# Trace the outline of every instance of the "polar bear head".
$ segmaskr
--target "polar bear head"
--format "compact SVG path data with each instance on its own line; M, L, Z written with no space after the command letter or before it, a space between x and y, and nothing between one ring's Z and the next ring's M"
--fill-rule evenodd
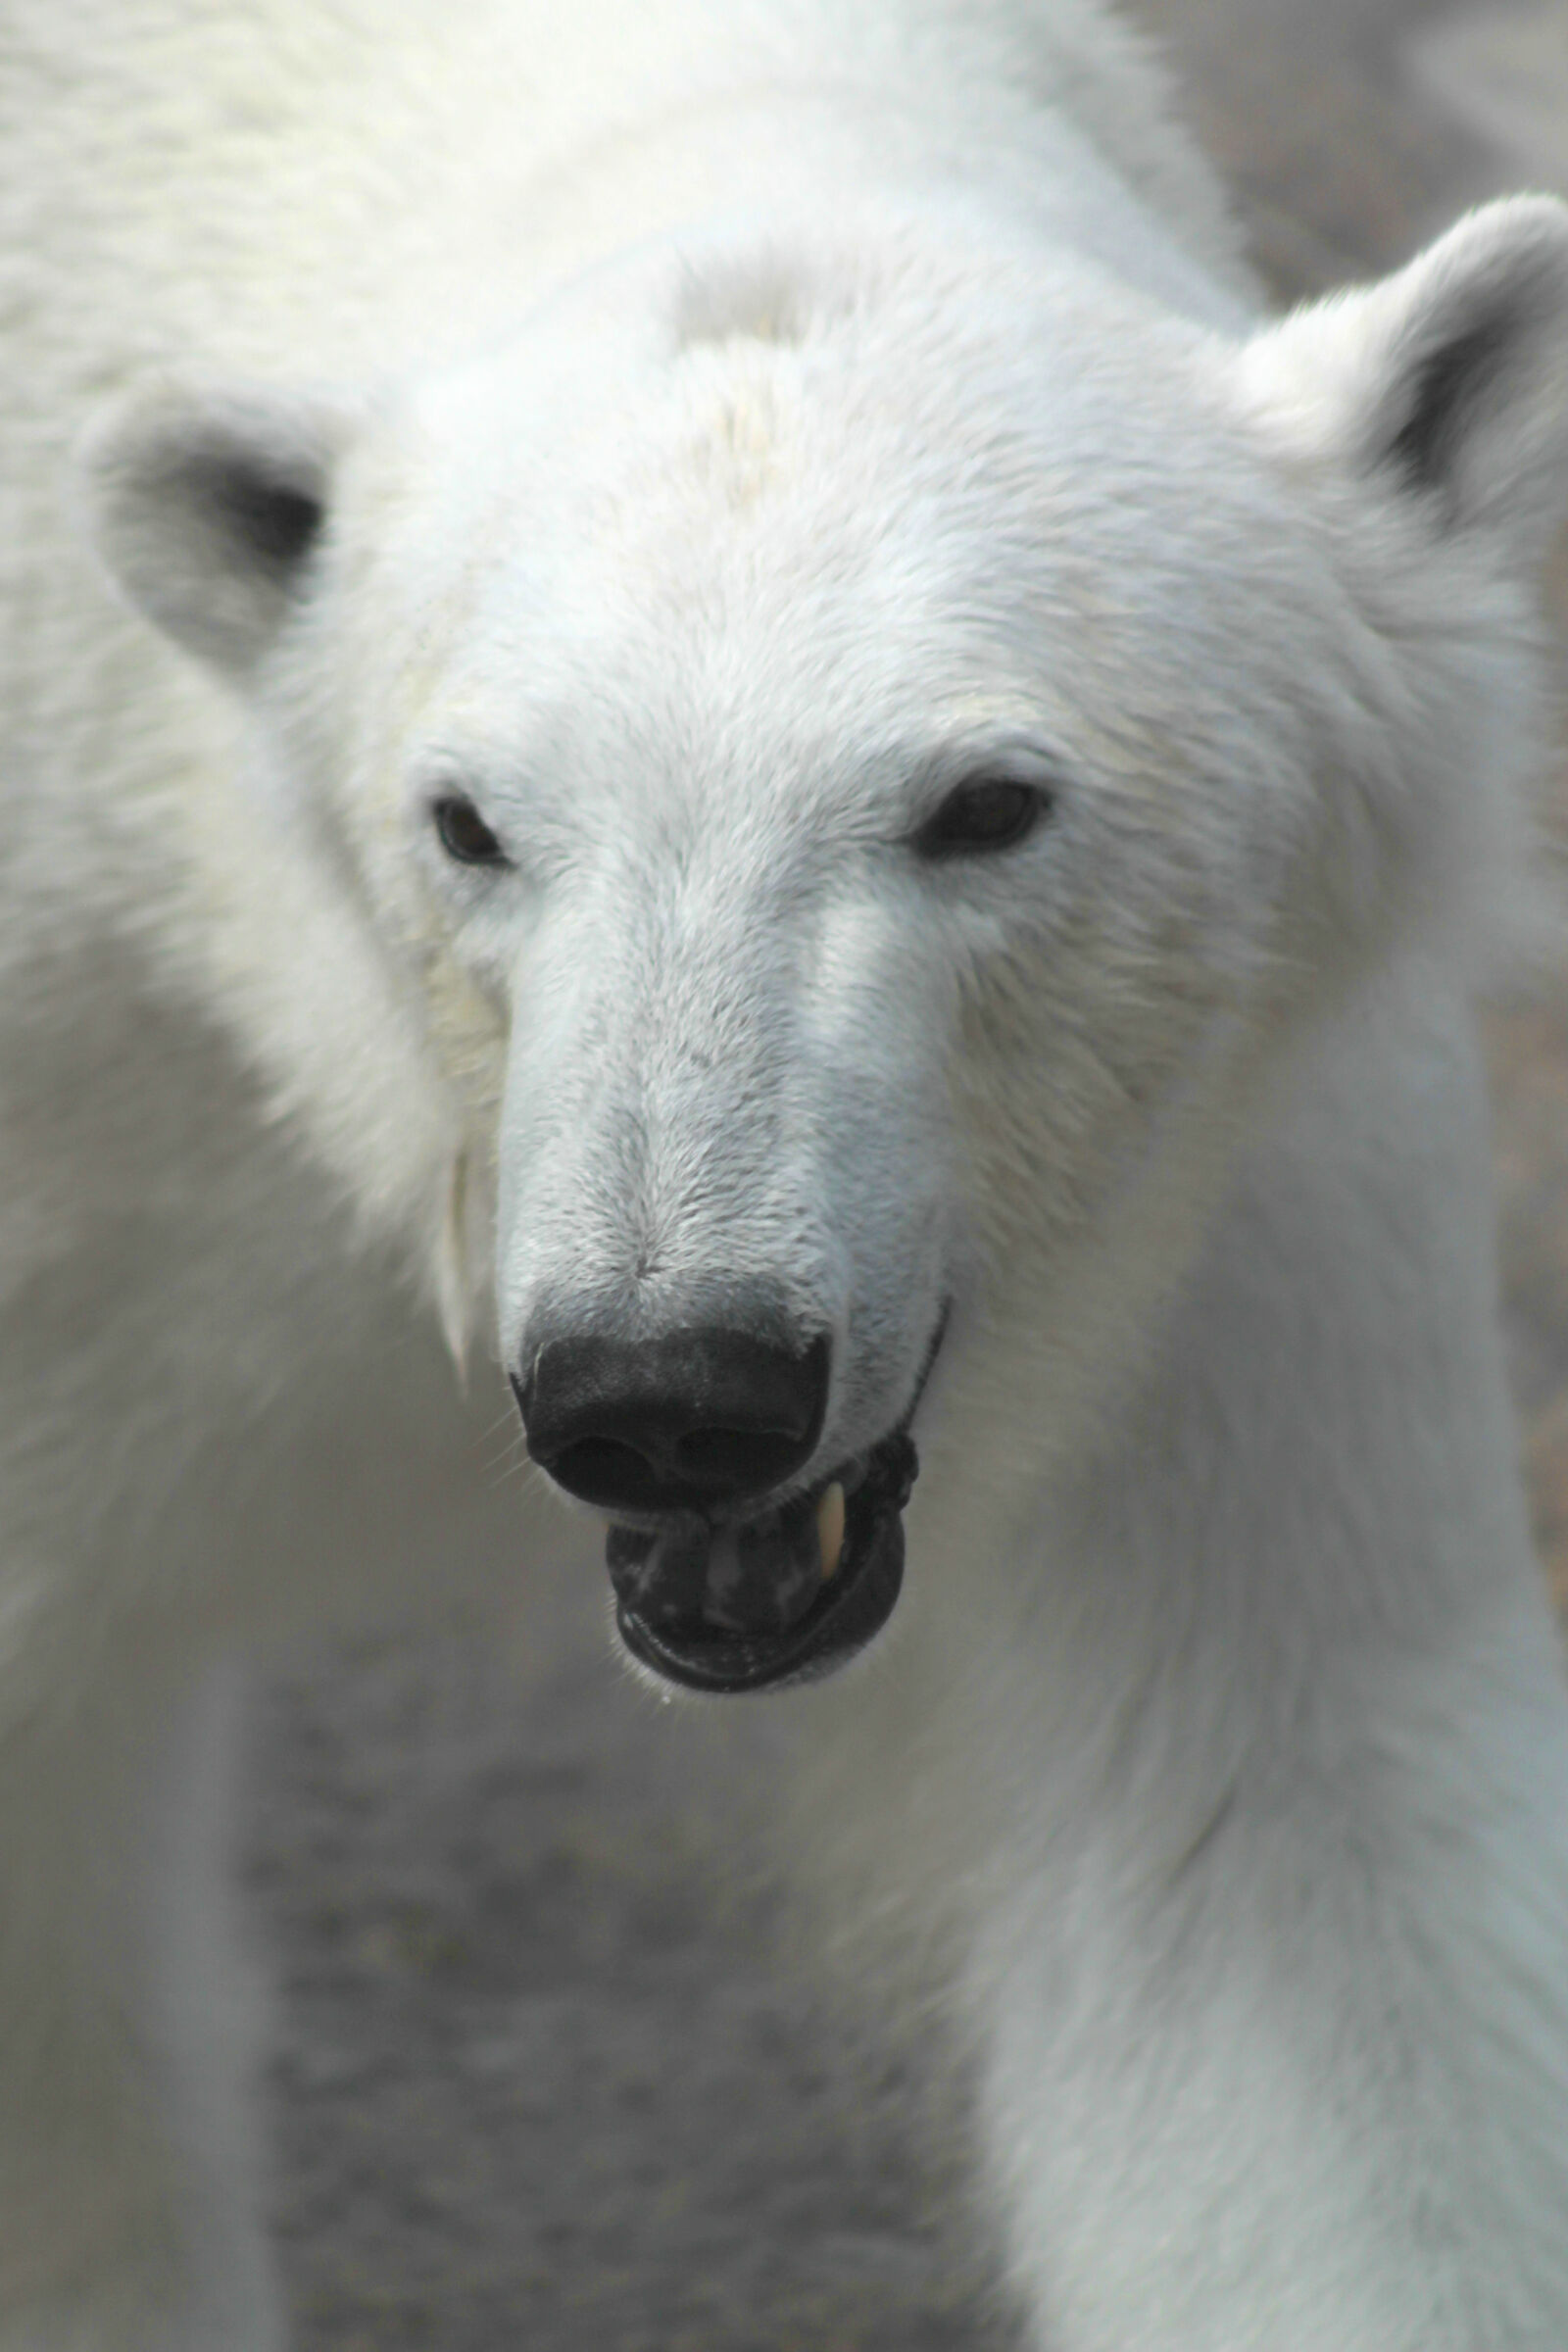
M912 1413L935 1362L956 1382L974 1330L1008 1331L1027 1372L1029 1458L1068 1439L1202 1228L1261 1072L1300 1025L1418 932L1463 939L1507 842L1531 679L1524 582L1568 496L1568 213L1528 200L1480 213L1395 279L1231 340L1169 317L1084 267L956 249L920 229L650 254L607 266L468 365L375 395L164 382L123 402L90 438L86 461L100 548L129 598L242 700L254 773L397 973L466 1188L445 1222L448 1298L463 1286L460 1208L491 1238L497 1331L536 1461L608 1517L622 1627L635 1650L676 1681L742 1689L816 1671L863 1642L897 1595Z

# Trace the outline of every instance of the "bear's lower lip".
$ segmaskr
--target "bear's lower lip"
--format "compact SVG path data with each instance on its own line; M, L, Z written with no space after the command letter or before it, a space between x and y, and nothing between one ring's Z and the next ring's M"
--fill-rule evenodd
M612 1526L607 1541L607 1560L615 1593L617 1631L632 1656L664 1679L685 1688L711 1693L735 1693L802 1684L828 1675L863 1647L886 1625L902 1590L906 1554L902 1514L918 1472L918 1458L909 1430L947 1331L950 1301L942 1308L910 1399L899 1423L867 1454L748 1527L716 1531L698 1518L642 1531ZM817 1507L834 1484L844 1489L844 1534L839 1558L803 1575L804 1564L816 1561ZM735 1575L735 1590L721 1590L710 1546L723 1537L722 1567ZM783 1571L776 1596L765 1591L768 1570ZM746 1555L754 1565L748 1585Z
M827 1675L865 1645L889 1619L902 1589L905 1551L902 1512L919 1468L914 1446L906 1429L897 1430L840 1477L847 1488L843 1551L836 1571L795 1621L776 1629L744 1631L712 1623L696 1609L650 1607L638 1583L637 1538L612 1529L606 1551L616 1592L616 1626L628 1649L642 1664L681 1687L712 1693L735 1693L802 1683Z

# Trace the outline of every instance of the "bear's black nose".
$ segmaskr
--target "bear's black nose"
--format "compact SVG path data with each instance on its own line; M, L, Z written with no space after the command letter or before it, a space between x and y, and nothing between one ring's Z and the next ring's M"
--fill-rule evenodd
M825 1334L796 1347L756 1327L685 1326L638 1342L568 1328L552 1316L553 1327L528 1335L522 1375L512 1378L533 1460L569 1493L609 1511L711 1510L779 1486L808 1460L820 1434L830 1379L830 1342Z

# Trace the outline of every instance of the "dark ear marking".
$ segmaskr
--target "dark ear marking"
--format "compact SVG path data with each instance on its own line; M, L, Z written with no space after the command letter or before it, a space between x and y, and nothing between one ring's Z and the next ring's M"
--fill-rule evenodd
M236 466L215 466L205 492L236 542L245 546L259 562L283 576L295 572L318 541L325 519L322 501L289 482L272 479L262 470Z
M1418 365L1407 416L1389 444L1387 455L1412 490L1430 492L1443 489L1488 389L1508 364L1516 322L1501 311L1470 327L1449 344L1428 354Z
M296 609L308 584L310 560L321 544L337 461L359 418L336 401L255 387L159 381L116 404L90 430L80 452L88 527L120 590L168 635L219 669L241 675L256 666Z

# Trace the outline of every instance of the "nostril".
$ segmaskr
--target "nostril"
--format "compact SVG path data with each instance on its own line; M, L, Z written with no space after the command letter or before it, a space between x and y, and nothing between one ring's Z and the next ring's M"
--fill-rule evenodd
M742 1489L755 1488L760 1491L780 1482L794 1465L800 1439L785 1432L746 1431L717 1427L697 1429L676 1440L673 1460L682 1476Z
M709 1508L778 1486L808 1459L820 1434L829 1385L831 1348L824 1334L802 1349L743 1328L688 1327L645 1342L625 1342L590 1332L546 1337L534 1349L527 1379L514 1382L533 1457L561 1486L603 1508L640 1510Z
M635 1496L645 1493L651 1495L658 1492L662 1478L660 1466L631 1446L612 1440L586 1438L568 1446L543 1466L571 1492L588 1498L600 1494L622 1495L625 1507L636 1507Z

